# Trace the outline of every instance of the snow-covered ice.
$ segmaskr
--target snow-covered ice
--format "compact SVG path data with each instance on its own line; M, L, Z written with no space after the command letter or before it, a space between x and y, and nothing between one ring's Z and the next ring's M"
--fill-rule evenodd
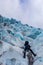
M28 61L27 56L24 60L23 55L23 50L24 49L20 48L24 46L24 42L27 40L31 43L29 43L31 47L31 48L37 55L38 56L34 57L34 61L33 65L43 65L43 30L39 28L35 28L30 26L26 24L25 25L20 22L21 21L16 21L15 19L11 19L13 20L3 17L1 18L0 16L0 21L1 21L0 24L0 42L1 40L0 45L0 65L28 65ZM1 20L2 18L3 20L2 22ZM5 25L3 24L6 23ZM2 43L1 44L1 42L2 42Z

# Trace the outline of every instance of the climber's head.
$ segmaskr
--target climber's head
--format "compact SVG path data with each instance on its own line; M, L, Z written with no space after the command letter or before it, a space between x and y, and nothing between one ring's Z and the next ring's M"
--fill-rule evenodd
M25 46L29 44L28 40L27 42L26 40L24 46L25 44Z

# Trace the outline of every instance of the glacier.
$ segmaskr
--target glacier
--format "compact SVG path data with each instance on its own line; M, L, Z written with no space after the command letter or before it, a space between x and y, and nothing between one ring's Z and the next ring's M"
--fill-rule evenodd
M30 26L27 24L22 24L21 21L17 21L16 19L11 18L11 19L4 17L0 15L0 65L28 65L28 62L27 55L25 59L23 57L23 48L20 48L24 46L24 43L26 40L30 42L29 44L30 44L32 49L37 55L38 56L34 57L34 61L33 65L39 65L37 64L42 65L43 65L43 29L37 28Z

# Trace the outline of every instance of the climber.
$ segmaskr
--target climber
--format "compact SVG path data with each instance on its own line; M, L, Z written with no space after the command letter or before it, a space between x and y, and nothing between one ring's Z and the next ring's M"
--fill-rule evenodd
M30 47L32 46L30 46L28 41L25 41L24 48L24 53L23 57L25 58L26 56L26 52L31 51L31 52L35 57L36 55L32 50Z

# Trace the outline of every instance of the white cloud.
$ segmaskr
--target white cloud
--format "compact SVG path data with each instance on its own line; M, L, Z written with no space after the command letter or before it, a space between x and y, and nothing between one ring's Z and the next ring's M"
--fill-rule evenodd
M38 27L39 27L43 28L43 0L0 0L0 14L4 15L3 16L16 18L17 20L21 20L23 22L21 23L26 23L33 26ZM22 2L21 3L21 1L22 1Z
M32 21L32 25L35 24L33 25L39 27L43 28L43 0L33 0L31 4L31 10L30 14L31 12L30 19ZM32 16L31 17L31 15L32 15Z

